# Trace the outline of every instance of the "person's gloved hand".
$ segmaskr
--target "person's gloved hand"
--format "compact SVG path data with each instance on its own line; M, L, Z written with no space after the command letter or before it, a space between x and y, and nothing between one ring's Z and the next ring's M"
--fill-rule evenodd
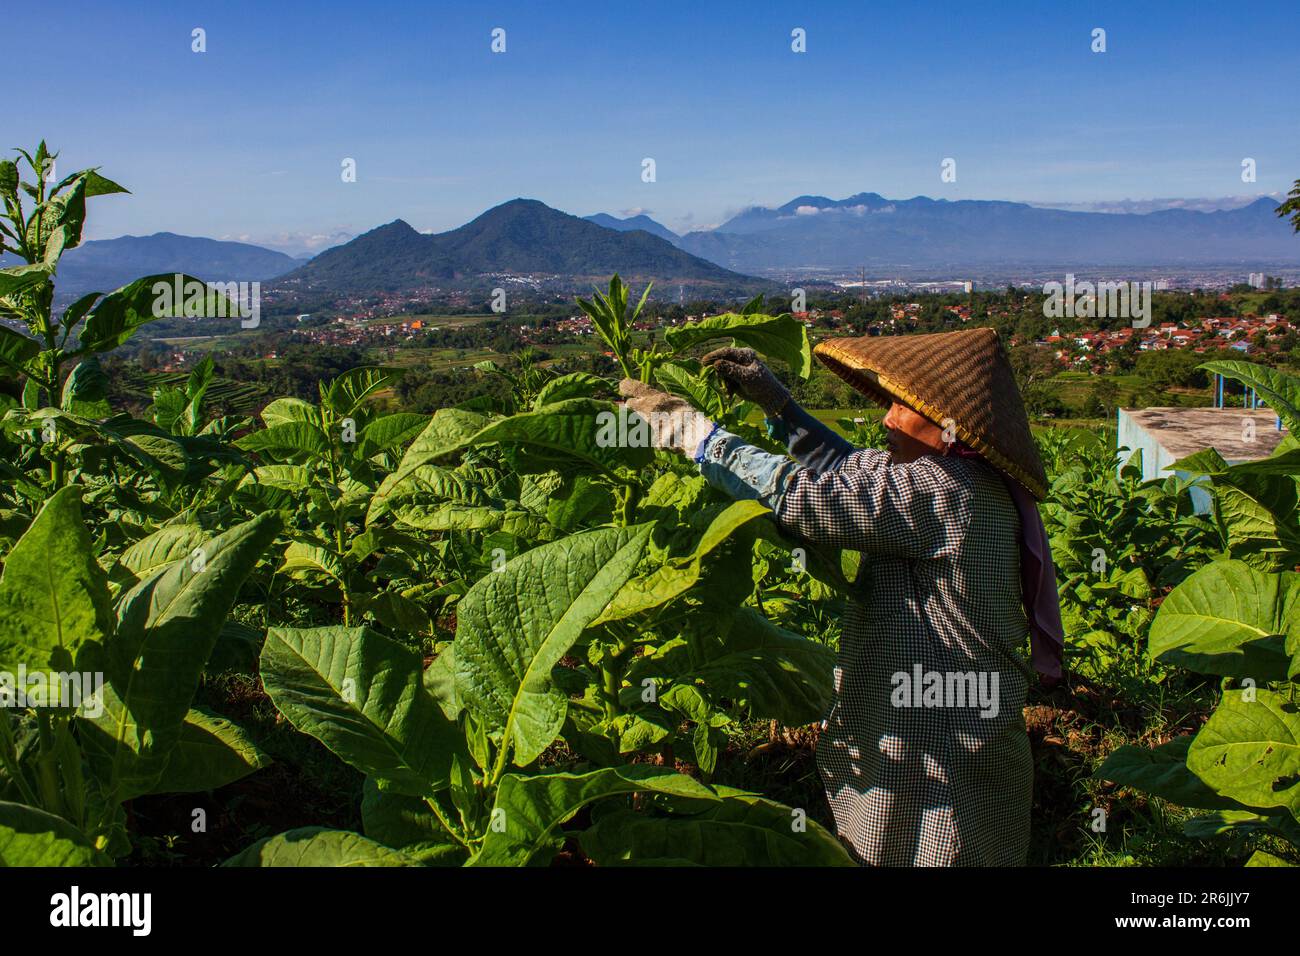
M757 352L751 348L726 347L713 350L704 356L702 362L716 370L731 391L760 406L767 416L773 417L780 412L791 398L791 394L764 363L760 359Z
M713 422L682 399L656 389L649 385L626 377L619 384L619 391L626 399L626 405L649 424L653 447L675 449L691 456L713 428Z

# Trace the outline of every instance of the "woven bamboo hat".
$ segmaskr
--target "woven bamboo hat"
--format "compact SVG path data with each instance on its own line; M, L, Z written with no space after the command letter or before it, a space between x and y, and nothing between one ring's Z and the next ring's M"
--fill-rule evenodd
M942 333L829 339L819 343L813 353L859 392L888 407L894 400L906 404L938 425L951 418L959 438L997 468L1019 482L1040 502L1047 496L1047 479L1009 362L993 328L980 328Z

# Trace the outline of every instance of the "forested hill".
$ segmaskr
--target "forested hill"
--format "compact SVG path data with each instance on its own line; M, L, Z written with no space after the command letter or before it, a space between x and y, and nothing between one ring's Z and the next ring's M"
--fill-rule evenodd
M341 294L407 290L424 287L475 287L502 275L543 277L552 284L587 289L592 279L618 272L626 278L709 288L720 293L761 290L767 283L722 268L678 249L665 240L642 231L617 231L556 210L535 199L515 199L493 208L463 226L441 234L422 234L400 219L376 228L341 246L327 250L276 283L282 289Z

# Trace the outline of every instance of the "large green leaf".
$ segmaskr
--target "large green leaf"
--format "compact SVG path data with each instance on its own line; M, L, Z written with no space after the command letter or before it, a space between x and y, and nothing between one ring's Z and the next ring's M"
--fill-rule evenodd
M568 699L551 681L550 672L633 572L647 545L651 527L598 529L533 549L506 563L500 571L487 574L460 600L457 612L455 671L456 689L462 700L494 731L503 733L503 747L513 745L515 762L521 767L533 761L551 744L562 727Z
M333 830L320 827L303 827L258 841L223 863L222 867L387 867L415 865L416 861L402 853L349 831Z
M200 546L209 536L208 532L196 523L165 526L127 547L118 558L118 563L139 577L173 562L192 556L194 549Z
M53 494L7 556L0 584L0 669L14 671L21 663L34 671L86 669L76 666L78 659L97 651L113 629L113 617L105 574L95 559L90 535L82 518L81 488L68 485Z
M464 847L455 841L425 800L380 789L371 778L367 778L363 788L361 811L365 836L391 848L396 849L425 865L461 865L468 855Z
M27 372L31 367L31 360L41 352L41 346L37 341L6 326L0 326L0 366L8 368L11 372L18 373Z
M533 404L533 410L539 410L544 406L573 398L590 397L594 394L609 388L608 381L598 376L584 372L574 372L554 377L547 381L538 392Z
M470 864L484 866L518 866L528 864L536 854L553 850L557 841L554 831L584 806L605 797L636 792L653 793L712 802L718 799L710 788L688 776L667 768L641 764L604 768L583 774L558 773L529 777L511 774L505 776L498 786L490 825L480 851Z
M708 615L709 625L695 628L689 639L675 639L637 659L628 677L635 688L648 678L663 684L670 682L698 682L714 701L729 699L756 718L771 718L795 727L822 718L830 704L835 653L830 647L778 627L752 608L745 607Z
M1222 475L1216 479L1214 489L1220 521L1226 530L1230 555L1259 569L1268 571L1290 569L1300 562L1300 531L1297 524L1297 487L1294 478L1288 475L1260 473Z
M35 288L48 280L51 274L51 267L45 264L32 264L6 268L0 271L0 300L8 298L22 292Z
M334 379L326 392L325 401L338 417L350 416L358 411L369 396L395 382L402 374L401 369L377 367L359 367L348 370Z
M109 379L95 356L89 356L78 363L65 381L60 404L63 409L85 417L96 418L106 418L113 413L107 398L109 389Z
M386 507L389 496L394 494L420 470L464 447L466 441L490 421L482 414L451 408L439 410L406 450L397 468L383 480L373 497L367 521L372 521L380 515Z
M685 554L670 556L657 568L629 580L598 619L597 623L620 620L650 609L663 606L686 592L700 582L710 562L729 539L747 525L771 514L770 510L758 501L736 501L721 509L694 537L687 538L689 549Z
M421 414L400 412L379 417L367 424L362 431L360 436L363 453L370 455L399 446L416 437L427 427L430 416Z
M753 794L718 787L722 802L694 815L651 816L624 810L606 815L578 837L586 854L599 865L678 865L685 863L713 866L857 866L851 856L831 833L807 817L806 811L795 809Z
M1288 861L1274 854L1269 853L1263 850L1256 850L1247 861L1245 866L1250 867L1293 867L1297 865Z
M180 439L171 435L144 433L130 435L120 441L114 442L114 447L128 456L161 483L169 487L177 487L185 480L191 463L190 457Z
M322 417L318 407L301 399L293 397L283 397L270 402L261 412L262 421L269 428L277 425L298 423L311 425L318 429L322 427Z
M286 548L283 562L277 569L277 573L298 576L297 572L307 571L321 573L331 578L341 586L344 584L345 570L341 560L325 548L309 541L295 541L290 542Z
M368 596L358 603L359 608L396 633L412 636L428 634L431 630L431 623L427 613L420 604L403 593L392 591L385 591L377 594Z
M158 274L139 279L107 295L94 306L82 328L79 338L81 350L96 352L109 351L123 344L142 326L159 318L184 315L185 302L175 303L172 291L178 278L182 285L195 282L203 286L202 313L213 317L223 310L227 316L237 319L239 314L234 304L208 289L202 281L186 275Z
M1269 457L1230 465L1214 448L1205 449L1176 461L1168 468L1192 475L1209 475L1223 478L1234 484L1240 483L1241 477L1248 475L1300 475L1300 449L1279 444Z
M413 796L427 796L449 785L452 757L464 747L458 727L443 717L431 695L421 686L422 660L417 653L369 629L336 627L269 629L261 657L263 685L276 706L297 729L317 739L348 764L380 780L386 788Z
M235 442L236 447L242 450L256 453L283 460L301 456L324 455L329 447L329 440L319 427L305 422L288 422L273 425L261 430L253 432Z
M614 496L609 486L586 475L577 474L564 482L546 501L545 514L549 523L569 533L609 521L612 512Z
M455 645L453 641L442 647L424 672L422 679L423 685L438 703L440 708L449 720L455 720L464 709L464 705L456 691L454 659Z
M398 502L441 506L454 504L480 506L489 504L491 500L480 485L455 470L424 462L407 470L400 468L384 479L370 501L366 520L368 525L380 518Z
M63 818L26 805L0 801L0 867L63 867L112 866L111 860L95 848L88 838Z
M765 356L782 360L801 378L807 378L811 371L811 352L806 327L790 314L772 315L727 313L668 329L665 334L668 345L678 352L708 341L726 338L734 339L757 350Z
M576 459L600 471L611 471L620 466L639 468L649 463L654 454L648 443L635 446L621 440L616 430L620 411L613 403L584 398L576 398L550 404L538 411L526 412L492 422L469 439L465 445L477 445L494 442L523 447L533 452L562 460Z
M557 537L557 529L543 517L527 511L488 506L473 506L451 503L438 505L408 504L393 508L393 519L399 524L424 531L445 532L483 532L502 531L532 541L546 541Z
M723 400L719 392L710 386L704 373L687 367L678 362L667 362L656 368L654 372L655 378L667 391L685 397L697 408L716 421L721 420L726 412Z
M1271 574L1257 571L1241 561L1221 560L1208 563L1173 590L1164 600L1150 628L1148 652L1151 657L1204 673L1252 679L1261 682L1286 679L1288 659L1285 649L1286 636L1300 632L1300 574L1289 572Z
M107 642L107 681L102 692L103 712L82 724L83 741L97 777L114 799L123 800L151 791L163 773L178 740L201 675L242 584L279 531L280 522L272 512L231 528L200 547L198 555L172 563L144 578L119 601L116 631Z
M1200 366L1213 373L1218 373L1237 380L1253 388L1283 420L1291 433L1295 435L1300 428L1300 377L1267 366L1241 361L1211 361Z
M1106 780L1150 794L1184 807L1217 810L1239 809L1241 805L1236 801L1221 795L1187 767L1187 755L1193 739L1191 735L1186 735L1154 748L1130 745L1121 746L1111 753L1093 776L1097 779Z
M1265 832L1279 834L1300 848L1300 822L1287 811L1275 811L1267 814L1249 810L1221 810L1185 821L1182 831L1186 837L1205 838L1217 836Z
M1260 688L1226 691L1218 706L1190 746L1187 760L1188 768L1219 793L1251 808L1284 807L1300 819L1300 708L1281 694Z
M155 388L153 395L153 403L149 411L150 416L158 427L169 432L182 421L182 417L186 411L188 401L184 392L168 385Z
M238 780L270 764L272 759L257 746L246 730L229 719L208 709L199 707L191 709L187 715L178 741L172 752L164 773L153 789L159 793L187 793L213 790Z

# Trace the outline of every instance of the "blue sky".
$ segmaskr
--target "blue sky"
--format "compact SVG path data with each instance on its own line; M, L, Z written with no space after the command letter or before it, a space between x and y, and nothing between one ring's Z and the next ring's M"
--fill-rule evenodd
M5 16L7 97L3 145L33 145L42 136L61 151L60 172L93 164L134 192L96 202L88 231L92 238L165 230L291 246L356 233L401 216L422 231L451 229L498 203L522 194L579 215L643 210L678 231L715 225L749 204L777 205L806 192L841 198L856 193L1065 202L1282 193L1300 174L1300 68L1284 40L1294 32L1294 3L907 3L892 11L864 2L529 3L347 2L72 2L9 5ZM1257 160L1257 183L1241 182L1242 158ZM791 29L806 29L807 53L791 52ZM343 158L357 160L357 183L340 181ZM193 28L207 30L207 53L191 52ZM506 53L491 53L491 30L506 29ZM940 182L940 163L956 159L957 181ZM644 157L655 158L657 182L640 180ZM1095 27L1106 29L1106 53L1090 50Z

